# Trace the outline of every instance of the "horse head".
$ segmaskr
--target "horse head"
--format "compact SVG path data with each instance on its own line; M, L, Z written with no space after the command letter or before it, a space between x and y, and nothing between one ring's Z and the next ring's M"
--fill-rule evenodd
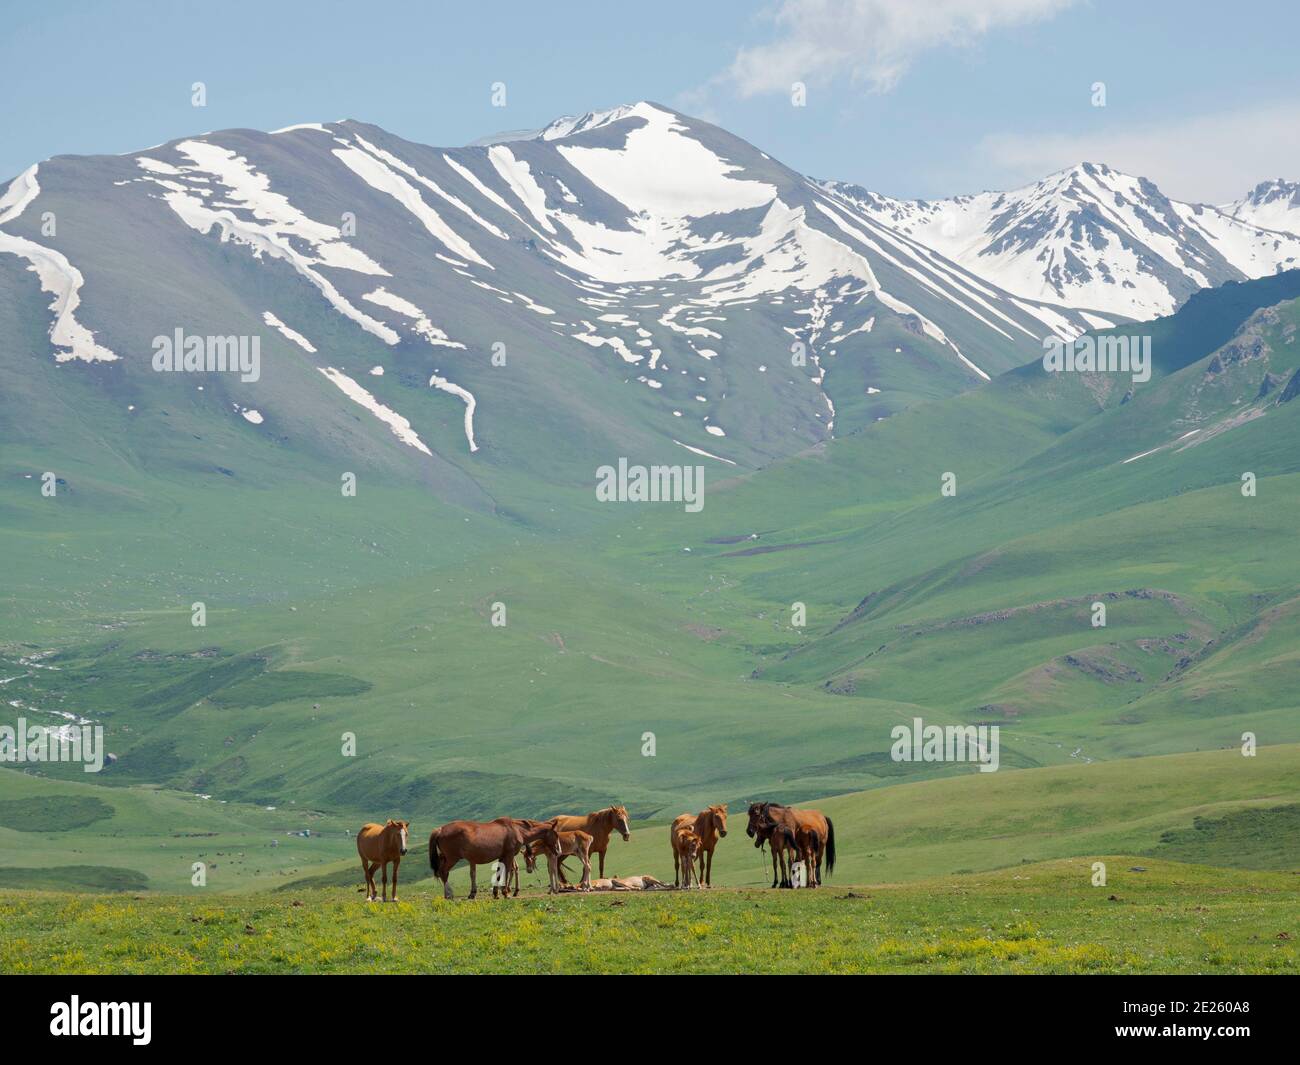
M709 807L708 811L711 815L714 828L719 837L726 837L727 833L727 804L717 804Z
M399 842L399 854L404 857L407 853L408 847L408 841L409 821L388 819L386 826L386 831L398 836Z
M549 851L558 857L562 856L562 844L554 820L542 822L528 820L514 822L514 827L520 847L524 851L526 864L530 857L535 861L536 855ZM528 870L533 872L534 866L529 864Z
M751 838L756 838L756 846L760 845L763 837L761 833L767 824L766 809L767 803L753 802L748 805L748 822L745 834Z
M610 808L615 828L622 837L625 842L630 840L630 829L628 813L625 807L621 804L616 804Z
M563 856L563 849L561 839L554 823L552 822L546 822L541 839L544 847L554 853L558 859Z
M692 862L698 857L702 844L701 837L693 831L688 830L681 833L678 838L685 859Z

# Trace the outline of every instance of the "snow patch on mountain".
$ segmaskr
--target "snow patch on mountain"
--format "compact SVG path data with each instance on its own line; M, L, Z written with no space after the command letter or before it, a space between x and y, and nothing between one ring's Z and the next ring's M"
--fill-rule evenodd
M450 251L481 266L492 268L465 239L458 235L423 198L418 190L382 160L357 147L332 149L332 154L373 188L390 196L412 213L434 237Z
M675 115L641 102L626 109L623 117L641 118L645 124L629 131L621 148L593 148L570 145L558 145L558 153L593 184L626 206L632 214L653 220L675 220L768 205L777 195L775 187L767 183L733 177L744 169L726 162L693 137Z
M57 362L80 360L89 362L117 360L120 356L94 341L94 334L75 318L85 277L61 252L27 239L0 231L0 253L13 254L27 261L29 270L37 274L42 292L53 295L49 308L55 317L49 333ZM38 167L34 164L11 182L0 201L0 226L15 219L39 196Z
M368 410L377 418L386 424L400 441L428 455L432 455L430 450L419 437L407 419L383 404L357 382L334 367L318 367L317 369L351 399Z
M545 231L554 235L556 231L547 215L545 207L545 193L533 176L529 164L524 160L515 157L509 149L496 144L488 149L488 157L494 168L513 194ZM513 208L507 208L517 219L524 220Z
M434 325L420 308L413 303L388 291L383 286L363 295L362 298L393 310L413 320L415 332L421 336L432 345L460 349L464 350L466 346L462 343L451 340L446 332Z
M303 335L284 324L276 315L269 311L265 311L262 316L265 323L275 328L291 341L309 353L315 353L316 349Z
M465 403L464 420L464 429L470 453L478 452L478 446L475 439L473 421L477 403L476 399L470 391L435 373L430 378L430 386L453 395L461 399Z

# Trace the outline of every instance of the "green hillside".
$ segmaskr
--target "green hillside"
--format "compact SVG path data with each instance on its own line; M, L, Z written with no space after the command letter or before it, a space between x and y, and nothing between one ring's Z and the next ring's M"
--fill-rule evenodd
M662 870L662 822L681 810L766 796L840 811L844 883L900 880L1106 851L1233 865L1225 838L1287 835L1287 815L1234 821L1232 812L1295 803L1300 573L1292 543L1300 517L1299 313L1290 275L1204 293L1171 319L1152 324L1158 372L1130 398L1111 381L1051 378L1033 364L958 397L923 400L878 422L866 411L833 442L755 471L707 469L705 508L597 504L592 493L486 462L460 497L403 483L396 469L360 466L357 497L339 492L339 469L298 442L206 440L214 464L182 476L133 452L86 448L78 429L5 447L0 503L7 568L0 614L0 680L11 716L51 725L79 716L103 724L114 761L98 776L55 765L0 770L0 866L7 884L189 891L190 862L218 855L211 888L248 891L345 871L353 852L343 830L392 815L411 818L419 834L452 817L535 816L625 802L640 828L623 856ZM999 725L1001 771L890 759L890 730L914 719ZM728 840L722 882L759 884L759 860L741 837ZM33 833L22 822L73 799L65 822ZM86 389L67 398L87 424L101 418ZM40 496L38 474L54 465L63 479L54 499ZM1261 746L1255 760L1237 753L1248 731ZM915 818L915 803L963 830ZM206 604L206 626L191 625L192 603ZM940 494L943 474L956 474L956 495ZM1255 474L1255 495L1242 495L1242 473Z

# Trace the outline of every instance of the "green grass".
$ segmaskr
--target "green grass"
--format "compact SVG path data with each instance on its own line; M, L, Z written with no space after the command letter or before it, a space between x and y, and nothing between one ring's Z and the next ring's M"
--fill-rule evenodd
M428 882L405 891L401 904L368 905L346 888L236 897L184 898L8 893L0 908L6 934L0 945L0 970L9 973L735 973L1300 973L1296 874L1231 871L1104 854L1028 865L1000 872L937 878L907 885L874 884L796 892L717 889L690 893L597 894L444 901ZM1106 887L1092 887L1092 862L1101 860L1109 869Z
M57 832L83 828L114 815L115 809L109 803L87 795L53 794L41 798L21 799L0 801L0 826L20 832Z
M1300 805L1291 804L1283 806L1248 808L1228 813L1220 817L1197 816L1189 828L1172 829L1163 833L1157 846L1146 853L1165 859L1200 862L1230 867L1247 868L1300 869Z

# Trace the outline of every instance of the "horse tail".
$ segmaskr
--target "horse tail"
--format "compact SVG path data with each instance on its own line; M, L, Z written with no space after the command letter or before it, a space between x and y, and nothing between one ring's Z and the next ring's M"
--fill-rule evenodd
M828 827L825 853L826 869L828 875L832 874L834 869L836 853L835 848L835 836L833 823L829 817L825 819Z
M440 854L438 844L438 831L436 830L430 835L429 844L429 856L430 866L436 876L438 874L440 859Z

